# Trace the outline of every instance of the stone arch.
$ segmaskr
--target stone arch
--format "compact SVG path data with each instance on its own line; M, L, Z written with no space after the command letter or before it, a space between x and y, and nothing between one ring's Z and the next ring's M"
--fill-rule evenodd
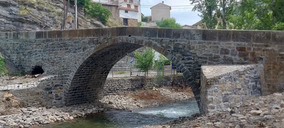
M122 58L129 53L130 53L141 47L145 46L150 47L154 49L158 52L162 54L169 59L178 66L184 75L185 79L191 81L197 78L198 74L191 72L195 72L196 68L192 62L195 59L193 54L188 51L177 50L178 46L173 45L163 46L159 43L155 41L142 38L127 37L123 38L119 38L111 42L112 43L102 44L95 49L94 49L92 54L82 61L74 73L71 77L69 87L65 91L65 105L71 105L80 104L94 102L98 93L96 93L102 89L107 76L112 67ZM192 82L193 85L192 88L198 100L200 91L199 87L196 82ZM186 59L191 60L187 62L192 66L185 65L187 64L182 61ZM185 56L180 54L188 54ZM172 42L168 44L173 44Z

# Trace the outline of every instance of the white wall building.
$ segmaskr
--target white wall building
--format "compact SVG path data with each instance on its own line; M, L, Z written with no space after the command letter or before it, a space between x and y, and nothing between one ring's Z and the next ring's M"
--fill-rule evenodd
M156 21L154 22L160 21L171 18L170 16L171 6L164 4L164 0L163 2L156 5L151 8L152 16L152 21Z
M123 24L127 26L137 26L139 21L140 23L141 21L141 9L140 0L119 0L119 8L120 18L122 18Z

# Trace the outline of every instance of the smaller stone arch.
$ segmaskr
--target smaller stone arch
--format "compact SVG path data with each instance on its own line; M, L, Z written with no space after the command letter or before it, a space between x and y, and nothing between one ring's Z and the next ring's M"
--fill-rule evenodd
M31 72L31 75L43 74L44 72L44 68L43 70L42 66L37 65L35 66L34 66Z

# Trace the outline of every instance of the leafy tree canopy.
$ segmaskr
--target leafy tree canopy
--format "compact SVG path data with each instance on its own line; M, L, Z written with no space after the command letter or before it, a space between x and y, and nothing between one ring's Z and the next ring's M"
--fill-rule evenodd
M284 16L284 0L189 0L195 5L193 9L200 12L203 19L203 23L206 24L204 28L213 29L219 28L226 29L246 29L269 30L273 29L276 30L283 30Z
M140 71L148 73L149 70L152 69L154 63L154 59L155 53L151 48L147 48L144 52L136 52L135 54L136 62L137 60L135 67L139 69Z
M176 23L176 20L172 18L168 19L167 19L157 23L158 26L162 28L172 28L181 29L182 27L180 24Z

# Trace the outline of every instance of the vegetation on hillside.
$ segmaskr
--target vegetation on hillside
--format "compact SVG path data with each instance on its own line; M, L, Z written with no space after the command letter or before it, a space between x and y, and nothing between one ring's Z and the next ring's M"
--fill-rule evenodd
M6 63L2 55L0 53L0 76L6 75L8 72L6 68Z
M100 21L104 24L106 24L108 20L112 14L108 9L104 8L101 4L92 2L91 0L78 0L78 6L79 6L83 7L86 14L87 15L93 18L95 18ZM71 4L74 4L74 0L71 0Z
M172 18L168 19L167 19L160 22L157 22L157 25L162 28L172 28L181 29L182 27L180 24L176 23L176 20Z
M209 29L240 29L245 30L243 29L264 30L284 30L284 0L189 0L195 5L193 10L200 12L203 19L203 27Z

